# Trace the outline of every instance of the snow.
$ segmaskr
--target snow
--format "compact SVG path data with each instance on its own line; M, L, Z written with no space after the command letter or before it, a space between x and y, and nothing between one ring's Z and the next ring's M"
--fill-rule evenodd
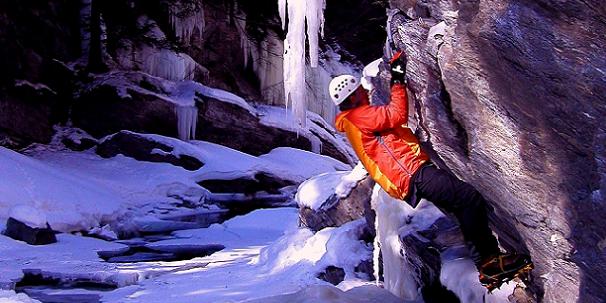
M279 147L272 150L267 154L259 156L259 159L265 160L270 163L286 167L298 176L294 177L298 180L304 180L316 175L326 172L328 167L332 168L339 171L350 170L349 166L341 162L330 157L316 154L311 152L288 147ZM278 168L273 171L280 171Z
M8 216L21 222L33 228L46 228L47 219L45 214L37 209L31 206L27 205L15 205L9 210L9 214Z
M0 289L0 303L40 303L40 301L29 298L26 294L21 293L17 294L12 290L4 290Z
M177 302L236 302L271 297L297 292L314 285L323 285L337 292L342 292L315 277L329 265L339 266L345 269L347 279L354 281L360 280L354 271L355 266L361 261L370 257L371 253L370 247L358 239L364 228L365 224L363 220L351 222L339 228L328 228L314 234L309 229L297 229L298 211L295 207L274 209L257 210L247 215L228 220L222 224L216 224L204 229L180 231L174 233L179 239L156 242L154 245L200 243L221 243L227 248L210 256L196 259L200 262L208 262L207 266L190 270L165 274L154 279L142 281L139 287L119 290L104 295L104 302ZM380 294L381 290L373 287L375 293Z
M42 162L20 154L0 146L0 180L10 180L10 182L0 182L0 218L7 218L12 207L16 205L23 205L38 209L40 216L45 215L52 228L59 231L68 231L86 229L99 225L100 222L114 219L120 214L123 202L121 198L101 186L93 185L86 180L52 167Z
M285 302L294 303L401 303L401 300L380 288L367 285L354 288L350 290L344 291L338 288L327 285L315 285L306 288L295 293L264 298L256 300L246 301L246 303L281 303Z
M342 177L340 182L335 189L335 193L336 193L338 197L343 198L347 197L356 185L360 181L367 177L368 173L362 163L358 162L351 172L347 175Z
M332 196L335 195L340 198L344 198L347 197L356 184L367 176L367 172L361 164L357 164L352 171L344 171L330 172L317 175L307 180L300 185L296 195L295 199L300 207L307 207L313 210L317 210L321 208L326 201Z
M348 163L353 163L355 158L353 150L351 146L343 136L335 133L334 129L325 122L319 115L308 112L306 126L302 128L298 127L293 116L283 109L274 106L258 105L257 110L261 123L268 126L289 130L296 132L301 136L310 139L312 146L312 152L317 153L321 153L322 149L322 142L320 138L333 143L337 149L341 151L348 159Z
M160 212L163 206L175 202L175 193L195 192L197 202L201 197L220 198L212 196L197 184L200 180L250 178L259 173L271 174L281 179L299 183L317 174L331 171L348 169L347 165L328 157L292 148L277 148L267 154L257 157L215 144L202 141L185 142L172 138L156 135L143 135L150 139L173 147L173 155L187 155L197 158L206 165L194 172L166 163L142 162L120 155L107 159L103 159L91 151L80 153L47 146L32 147L27 152L28 156L0 147L0 179L12 181L0 183L0 219L7 219L11 207L22 205L37 209L41 214L33 217L38 219L44 215L53 229L61 231L79 231L99 227L122 218L121 226L112 225L113 232L126 232L130 229L137 229L136 221L128 216L144 217L149 213ZM39 223L43 220L32 220Z
M177 37L184 43L189 43L192 39L193 34L197 32L201 40L205 25L205 19L202 0L199 1L175 1L169 4L169 21Z
M510 281L491 293L487 293L487 290L482 286L478 280L478 272L472 260L467 258L450 260L442 260L442 266L440 276L441 283L448 289L454 292L462 302L477 303L506 303L510 302L508 297L512 294L517 286L524 287L523 283L520 285L514 281Z
M122 286L136 282L137 276L123 275L115 271L116 267L112 264L106 263L100 263L96 253L97 250L103 250L116 249L125 246L120 244L115 244L96 239L64 234L57 234L58 243L40 246L32 246L19 241L0 235L0 285L9 286L22 278L24 271L42 274L47 277L70 279L74 280L78 278L93 280L93 281L114 283Z
M325 7L325 0L278 0L280 16L284 27L287 18L288 20L288 26L286 38L284 42L284 88L286 100L286 104L291 104L293 112L296 118L298 124L304 126L306 123L306 118L305 71L306 64L305 59L305 48L306 36L309 43L310 59L310 66L314 68L318 66L318 32L323 33L323 27L324 21L323 14Z

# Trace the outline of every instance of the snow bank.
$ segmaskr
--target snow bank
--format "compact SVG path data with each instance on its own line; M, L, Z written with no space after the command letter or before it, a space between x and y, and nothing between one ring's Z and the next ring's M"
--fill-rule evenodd
M152 280L141 281L139 288L132 290L126 294L120 290L104 295L103 302L166 302L169 293L171 302L234 302L271 297L296 292L314 285L329 285L315 276L329 265L342 267L346 274L346 281L360 281L355 272L355 268L362 260L371 258L371 248L358 239L366 224L363 220L351 222L338 228L328 228L314 234L309 229L298 229L298 208L278 208L257 210L250 213L204 229L178 231L173 234L178 239L155 242L155 245L200 244L208 244L215 243L225 245L225 249L210 256L196 259L200 262L209 262L206 267L163 275Z
M309 229L299 229L284 236L262 250L260 256L253 262L260 266L262 272L269 273L286 273L290 275L304 275L311 273L316 274L322 271L328 266L335 266L345 269L345 279L357 279L354 268L363 260L371 259L371 248L359 239L365 227L365 222L362 218L345 224L338 228L326 228L314 234Z
M115 219L122 211L123 200L106 188L95 184L91 184L88 180L73 176L59 169L52 168L44 163L4 148L0 147L0 180L4 180L0 184L0 218L8 218L11 207L21 205L32 207L38 210L41 216L45 215L53 230L66 231L81 230L96 226L101 222Z
M0 288L0 303L41 303L40 301L33 299L26 295L27 294L21 293L17 294L12 290L1 290Z

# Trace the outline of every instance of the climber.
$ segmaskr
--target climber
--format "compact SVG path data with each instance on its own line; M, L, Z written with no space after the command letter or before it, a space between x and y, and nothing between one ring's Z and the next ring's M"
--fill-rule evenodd
M474 259L480 273L480 282L490 290L500 286L504 281L529 272L533 266L529 256L520 254L501 254L497 241L488 225L487 202L477 190L445 170L440 169L430 162L429 156L421 149L419 141L407 126L408 112L408 104L405 83L407 58L402 52L397 52L389 62L391 75L391 101L388 105L374 106L370 105L368 92L361 86L358 78L351 75L342 75L333 79L329 86L330 96L341 112L337 115L335 123L337 130L345 133L360 160L371 176L390 196L407 201L414 208L422 197L429 200L444 211L451 213L458 219L465 240L476 253Z

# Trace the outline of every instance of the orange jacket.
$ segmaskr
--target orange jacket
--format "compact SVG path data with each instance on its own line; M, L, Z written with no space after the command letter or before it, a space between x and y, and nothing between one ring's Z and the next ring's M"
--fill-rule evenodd
M403 199L407 197L410 191L410 181L413 175L429 158L421 149L418 140L407 125L408 115L408 104L406 90L404 84L395 84L391 89L391 101L389 105L377 106L369 105L367 99L364 105L344 111L337 115L335 124L338 131L345 132L357 155L373 179L391 196L398 199Z

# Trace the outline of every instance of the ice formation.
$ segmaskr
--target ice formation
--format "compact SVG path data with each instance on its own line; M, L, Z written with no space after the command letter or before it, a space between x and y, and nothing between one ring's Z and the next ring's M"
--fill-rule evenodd
M377 234L375 241L375 251L374 256L375 274L378 273L378 251L377 247L379 247L383 262L384 288L399 297L408 300L416 300L418 296L418 286L414 276L414 272L407 270L408 264L405 259L405 255L401 253L401 246L399 238L399 232L400 227L405 225L409 214L413 211L411 207L402 201L393 199L386 194L379 186L375 186L372 196L371 204L376 213L377 218L375 222Z
M142 67L144 71L152 75L166 79L175 81L184 80L192 80L194 77L197 64L191 57L183 53L179 53L166 49L156 50L158 49L150 49L149 51L145 51L139 56L142 56L140 62L142 62Z
M196 106L186 106L176 105L175 110L178 121L178 135L181 140L186 140L195 139L196 135L197 120L198 110Z
M201 40L205 25L205 20L202 0L194 1L188 0L190 1L177 1L169 5L169 12L170 22L175 34L182 42L186 43L190 42L194 34L197 33Z
M282 57L283 51L283 42L274 31L268 31L267 36L262 40L257 42L249 38L246 32L246 15L239 11L236 24L240 37L240 42L243 53L244 61L245 66L251 66L259 80L261 92L264 98L269 104L278 105L284 104L283 67L283 61Z
M288 17L288 26L286 38L284 42L284 87L286 103L291 104L293 112L299 125L305 126L306 121L306 86L305 79L306 70L305 49L306 33L310 52L310 65L313 69L318 66L318 33L323 33L324 20L323 13L325 6L325 0L278 0L278 6L283 28Z

